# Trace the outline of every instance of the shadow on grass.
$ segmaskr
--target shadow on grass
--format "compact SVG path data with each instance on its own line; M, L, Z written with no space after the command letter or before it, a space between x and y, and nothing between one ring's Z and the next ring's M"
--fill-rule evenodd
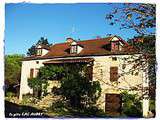
M46 115L41 111L43 110L39 110L35 108L30 106L20 105L14 103L8 102L10 101L5 101L5 117L10 118L43 118L48 117L46 118L50 117Z

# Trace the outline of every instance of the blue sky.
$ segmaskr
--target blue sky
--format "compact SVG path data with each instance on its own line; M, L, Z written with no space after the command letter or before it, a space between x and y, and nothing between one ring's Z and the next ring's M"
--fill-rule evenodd
M131 30L120 30L118 26L110 26L108 22L105 18L106 13L113 9L113 6L111 5L101 3L99 4L43 4L34 4L20 3L15 4L6 4L5 11L6 9L5 20L5 54L16 54L14 53L22 54L26 54L28 48L29 48L41 38L39 37L47 37L50 43L59 43L64 42L67 37L71 37L75 39L79 39L83 40L96 38L98 36L104 37L108 34L113 34L121 36L124 39L131 38L135 35L135 31Z

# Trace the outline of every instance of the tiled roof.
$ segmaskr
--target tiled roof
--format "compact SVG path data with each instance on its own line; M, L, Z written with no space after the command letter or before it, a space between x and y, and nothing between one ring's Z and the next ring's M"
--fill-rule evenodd
M25 60L38 59L55 58L71 57L76 56L91 56L102 55L106 55L123 54L130 54L135 53L135 49L131 46L127 45L129 44L123 40L119 37L118 37L124 44L124 46L122 50L120 51L115 51L107 50L106 47L110 45L110 40L114 37L109 37L105 38L101 38L89 40L79 41L77 41L77 44L83 47L82 51L78 54L70 54L70 44L72 43L63 43L55 44L51 46L49 51L46 55L42 56L37 56L26 57Z
M49 50L50 49L49 45L45 45L41 44L40 43L41 49L45 49ZM36 49L37 49L37 48L36 47Z

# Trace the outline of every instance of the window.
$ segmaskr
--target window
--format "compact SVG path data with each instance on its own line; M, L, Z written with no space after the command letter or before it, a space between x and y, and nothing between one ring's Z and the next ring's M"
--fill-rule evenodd
M34 73L34 69L32 67L30 70L30 78L33 78Z
M37 55L42 55L42 49L38 49L37 51Z
M37 67L35 70L35 76L37 77L39 70Z
M126 64L122 64L122 69L125 69L126 68Z
M112 57L112 61L117 61L117 57Z
M115 41L112 41L111 44L111 50L114 51L118 51L119 49L119 42Z
M72 54L77 53L77 45L72 45L71 48L71 52Z
M110 67L110 81L113 82L118 80L118 67Z
M86 77L90 80L92 80L93 68L93 66L87 66L86 73Z

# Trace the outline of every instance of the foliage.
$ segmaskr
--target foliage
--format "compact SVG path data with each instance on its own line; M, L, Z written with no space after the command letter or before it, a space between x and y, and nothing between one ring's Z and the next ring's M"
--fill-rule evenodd
M43 95L46 95L47 89L46 91L48 84L49 83L45 80L38 77L34 78L30 78L28 79L28 83L29 87L33 89L34 92L38 92L39 90L43 92Z
M51 107L53 111L60 112L67 112L69 110L66 109L67 107L66 103L63 101L56 101L55 103L54 101Z
M150 97L154 99L155 95L156 81L156 65L155 46L155 37L156 17L156 5L147 3L148 4L140 3L126 3L122 4L113 4L115 5L113 9L111 9L111 11L107 13L106 18L110 23L110 25L116 25L120 26L120 29L130 29L136 31L138 36L134 37L134 38L129 40L128 42L136 48L142 55L137 58L135 57L134 59L134 55L132 56L133 60L128 62L128 64L134 63L132 64L134 64L130 71L133 72L137 70L143 70L143 72L149 76L149 82L151 90L149 92L155 94L150 94ZM137 88L140 89L142 88Z
M150 103L149 108L151 112L155 113L155 100L150 100Z
M45 66L41 68L39 73L39 77L46 80L59 80L59 81L61 84L60 88L57 90L59 91L58 93L63 96L64 100L68 102L70 106L71 106L74 108L80 108L90 106L94 104L100 95L101 91L100 85L98 81L92 81L87 78L83 73L85 71L86 67L86 65L82 64L65 64L60 66L61 65L55 66L57 65L51 65Z
M111 25L119 24L121 27L121 29L131 29L135 30L138 34L145 35L143 34L151 35L155 34L156 18L156 5L154 4L135 3L125 3L123 4L114 4L114 8L110 10L112 11L108 13L107 12L106 19L110 22L110 26ZM151 32L152 31L154 32Z
M19 90L18 90L19 88L18 87L20 82L21 72L21 60L22 60L24 56L22 55L16 54L12 54L14 55L5 55L5 88L6 86L5 90L6 94L8 92L13 92L18 94Z
M125 91L121 93L122 97L122 104L123 102L122 109L122 113L128 116L133 117L141 117L142 115L142 106L140 100L141 99L139 99L137 94L130 94L126 91Z
M6 55L5 58L5 82L9 84L14 84L14 85L19 83L20 79L21 69L21 61L24 56L22 55L16 54L12 54L14 55Z
M42 45L51 46L51 44L49 44L48 39L46 39L43 37L41 37L39 41L38 39L38 42L34 45L31 46L31 48L29 48L27 52L27 56L36 55L36 46L38 45Z
M28 84L30 88L35 88L33 89L38 90L42 88L42 85L43 81L37 78L29 78L28 80Z
M155 54L155 42L156 40L155 35L141 36L143 35L139 36L135 36L134 38L128 40L128 42L129 44L135 46L133 47L137 47L135 48L142 52L145 53L151 54Z
M139 61L135 63L135 66L141 66L141 68L145 68L139 63L148 63L148 68L149 72L148 73L150 88L150 97L153 99L155 99L155 95L156 81L156 62L155 49L155 45L156 39L154 35L151 35L147 36L137 36L132 39L129 39L128 42L129 44L134 46L135 48L143 53L142 57L145 58L145 62L144 59L140 58L133 60L135 61Z
M66 102L62 101L58 101L53 103L51 108L52 108L51 110L56 113L60 116L67 116L82 117L108 117L105 115L107 114L103 112L103 110L96 108L98 107L92 106L86 109L75 109L71 107L68 106Z
M12 92L7 92L6 95L6 97L11 98L16 95Z
M39 100L35 98L30 94L25 94L23 97L22 101L19 103L22 105L33 105Z
M39 76L39 78L47 80L56 80L61 79L64 75L64 68L62 66L58 66L48 65L49 66L44 66L40 68L38 76Z
M101 92L101 88L99 82L97 81L92 81L82 74L81 71L82 71L87 68L86 67L85 65L76 64L72 65L67 65L64 67L65 71L65 75L60 82L61 82L61 86L60 88L62 97L63 95L65 99L68 100L69 103L72 107L77 108L83 108L91 106L95 104L97 99L99 98Z
M27 52L27 56L36 55L37 51L36 53L36 45L32 45L28 50Z

